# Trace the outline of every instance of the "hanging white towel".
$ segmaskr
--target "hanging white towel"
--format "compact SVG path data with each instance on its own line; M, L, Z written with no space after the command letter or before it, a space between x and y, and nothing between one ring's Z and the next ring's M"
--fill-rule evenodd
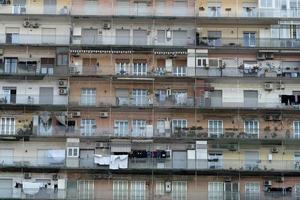
M33 195L39 192L40 187L43 187L43 183L38 183L26 182L22 182L23 188L23 192L26 194Z
M104 165L110 165L110 156L104 156L95 154L94 157L94 162L95 164Z
M127 169L128 167L128 155L120 155L120 159L119 166L120 169Z

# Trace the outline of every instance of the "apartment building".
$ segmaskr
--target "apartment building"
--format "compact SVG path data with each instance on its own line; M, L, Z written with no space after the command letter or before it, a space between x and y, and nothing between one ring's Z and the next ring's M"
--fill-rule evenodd
M300 0L135 0L0 0L0 189L0 199L83 199L146 200L150 199L173 200L257 200L274 199L295 200L300 198L300 56Z

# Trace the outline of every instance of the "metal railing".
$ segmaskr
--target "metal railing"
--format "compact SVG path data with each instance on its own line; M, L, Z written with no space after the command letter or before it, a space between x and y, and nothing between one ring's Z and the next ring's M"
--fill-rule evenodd
M236 48L242 47L251 48L262 48L260 47L267 48L299 48L300 46L300 40L298 39L284 38L257 38L252 40L248 40L243 38L213 38L203 37L198 39L200 40L197 42L197 46L213 47L213 48L217 47Z
M37 15L69 15L70 13L71 5L65 4L61 5L63 4L59 1L58 0L59 5L54 4L52 5L41 5L43 6L37 5L15 5L11 0L11 4L3 4L3 2L0 6L0 14L4 14L21 15L26 15L30 14Z
M18 45L16 44L25 45L29 44L34 45L49 45L47 46L56 45L69 45L70 43L70 35L52 35L32 34L16 34L16 33L12 35L10 34L0 34L0 44L7 44Z
M55 95L51 96L47 95L27 94L0 94L0 105L4 105L2 104L9 105L68 105L68 98L67 93L68 95L67 90L66 92L60 95Z
M107 126L100 127L96 125L92 127L59 125L54 125L48 126L46 130L42 124L33 127L30 121L28 124L16 125L0 125L0 137L24 137L28 136L37 137L95 137L122 138L158 138L181 139L191 139L198 140L196 139L204 140L202 139L223 140L285 140L298 141L300 138L300 134L289 129L272 129L269 127L262 129L253 129L252 132L248 132L243 128L220 128L216 129L199 127L177 128L167 129L157 129L155 123L153 130L146 130L146 125L133 130L129 127L126 129L119 130L118 127L112 126L111 127Z
M300 161L280 159L281 160L271 160L255 159L251 160L247 159L229 159L225 158L203 159L189 159L177 158L173 156L173 158L153 158L149 157L143 158L128 158L128 167L123 169L137 169L160 170L219 170L242 171L300 171ZM63 167L73 169L71 168L94 169L109 169L109 165L100 165L95 163L94 159L92 154L92 158L78 158L78 165L74 165L74 162L69 166L67 159L58 157L52 158L47 157L43 158L32 157L0 156L0 168L14 167L16 168L21 167L36 168L40 167L55 168L61 168Z

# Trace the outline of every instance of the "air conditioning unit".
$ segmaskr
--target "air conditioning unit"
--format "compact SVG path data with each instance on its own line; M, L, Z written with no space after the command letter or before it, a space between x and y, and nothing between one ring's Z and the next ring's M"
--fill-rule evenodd
M31 179L32 175L31 177L31 173L24 173L24 179Z
M172 32L169 30L167 30L166 33L166 37L169 41L172 37Z
M274 58L274 54L269 52L267 53L265 53L265 59L273 59Z
M38 23L34 23L33 25L32 23L32 28L39 28L40 25Z
M81 113L79 112L74 112L73 115L73 117L80 117Z
M68 93L68 89L66 88L59 88L59 95L67 95Z
M58 175L56 174L55 173L52 177L53 182L54 181L57 181L58 179Z
M59 87L67 87L68 86L68 82L69 81L65 80L61 79L63 80L59 80L58 85L59 83Z
M172 90L171 89L167 89L166 92L166 96L171 96L172 94Z
M270 180L266 180L268 181L264 181L264 185L267 186L271 186L272 185L272 181Z
M171 192L172 190L172 185L171 181L166 181L165 184L165 192Z
M103 29L106 30L110 30L111 28L111 24L109 23L104 23L103 25Z
M264 89L267 90L273 90L273 84L271 83L265 83L264 85Z
M109 147L108 143L102 142L96 142L96 148L109 148Z
M100 118L108 118L109 114L108 112L100 112Z
M275 147L274 146L271 150L272 153L278 153L280 151Z
M265 60L266 58L266 57L265 53L261 52L257 53L257 60Z
M23 27L28 28L31 26L30 21L26 20L23 22Z

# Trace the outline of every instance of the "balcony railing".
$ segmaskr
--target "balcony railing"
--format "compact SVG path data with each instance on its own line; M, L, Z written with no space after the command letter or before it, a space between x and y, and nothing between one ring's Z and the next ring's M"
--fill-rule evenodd
M69 15L70 13L70 5L66 4L62 4L61 1L57 1L59 5L54 4L52 5L41 5L43 6L37 5L39 6L31 5L24 5L4 4L0 4L0 14L4 14L21 15L26 15L30 14L37 15ZM13 3L13 1L10 2Z
M50 76L54 75L63 76L70 74L69 73L68 67L62 66L55 66L53 65L52 67L46 66L39 66L36 64L18 64L14 66L5 67L5 64L0 64L0 75L23 75L42 76ZM35 63L38 63L40 61L35 61Z
M218 47L237 48L241 47L252 48L299 48L300 46L300 39L270 38L256 38L252 40L250 40L242 38L213 38L201 37L203 38L199 38L198 46L211 47Z
M51 95L53 96L47 95L27 94L2 94L4 93L0 94L0 105L4 105L2 104L9 105L68 105L68 100L67 93L65 93L61 95Z
M300 16L300 10L296 8L294 9L287 9L269 8L271 9L266 8L246 7L242 9L235 10L230 8L223 8L212 7L216 9L210 9L202 7L200 7L199 12L199 16L202 17L229 17L250 18L299 18Z
M54 125L47 125L47 129L41 124L32 127L31 123L20 125L0 125L0 137L24 137L28 136L37 137L97 137L120 138L159 138L182 139L196 139L229 140L227 141L236 140L283 140L298 141L300 138L300 134L287 129L277 130L279 129L274 130L267 127L263 129L253 129L249 132L243 128L227 128L209 129L201 127L173 128L167 129L157 128L155 124L147 124L144 126L139 127L133 130L129 127L120 129L120 131L117 126L82 126ZM146 128L147 125L151 125L151 129Z
M70 36L68 35L52 35L32 34L16 34L12 35L8 34L0 34L0 44L8 44L19 45L17 44L24 45L45 45L49 46L54 45L52 46L61 45L69 45L70 43Z
M85 45L89 46L106 45L128 46L195 46L195 44L194 35L191 33L190 35L178 37L178 38L173 37L163 42L158 41L156 37L148 36L149 35L143 37L139 36L130 37L132 36L97 36L86 37L80 36L73 36L72 39L72 44L75 45ZM188 31L192 32L192 30Z
M282 159L278 160L269 160L255 159L251 160L237 159L222 159L218 158L214 159L193 159L181 160L180 163L176 161L178 159L173 157L173 159L167 158L128 158L128 165L126 169L138 169L161 170L223 170L246 171L299 171L300 167L300 162L293 160L286 160ZM64 162L57 162L58 158L53 159L47 158L26 157L26 156L21 157L1 156L0 159L0 167L32 167L36 168L36 167L59 168L64 167L69 168L73 168L76 166L68 166L68 164L65 164L65 159L60 159ZM99 165L95 163L93 158L88 159L88 158L83 159L79 159L79 168L98 169L107 169L110 167L106 165Z

